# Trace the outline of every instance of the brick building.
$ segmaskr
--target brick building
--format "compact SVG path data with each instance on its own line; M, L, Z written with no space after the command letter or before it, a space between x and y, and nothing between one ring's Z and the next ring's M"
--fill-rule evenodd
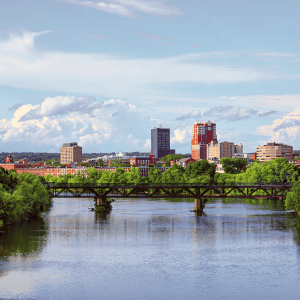
M212 142L217 143L216 126L216 124L210 121L205 122L195 121L193 128L191 143L191 156L194 160L203 159L207 159L207 144L208 144Z
M60 149L60 163L63 164L78 164L82 162L82 147L78 146L76 142L72 142L74 143L64 143L62 147Z
M154 155L150 155L149 157L145 156L136 156L130 157L129 162L131 166L137 166L135 167L141 166L145 166L149 167L149 165L153 165L154 163Z
M272 143L267 143L267 145L259 146L257 148L256 155L256 159L262 162L263 162L282 157L288 159L289 161L293 159L293 147L291 146L280 143L274 143L276 142Z
M13 163L13 156L12 158L11 154L8 154L7 158L6 159L6 163Z

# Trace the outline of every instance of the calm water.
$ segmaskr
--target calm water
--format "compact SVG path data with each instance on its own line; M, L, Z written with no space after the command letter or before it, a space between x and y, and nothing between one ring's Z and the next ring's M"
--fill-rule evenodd
M206 205L204 217L196 217L190 211L194 206L193 202L178 201L118 200L113 205L113 211L106 217L87 210L92 205L89 199L55 199L49 212L41 219L22 223L4 229L6 233L0 233L0 299L179 299L299 299L300 265L300 233L299 218L283 210L282 203L278 201L220 200L212 200Z

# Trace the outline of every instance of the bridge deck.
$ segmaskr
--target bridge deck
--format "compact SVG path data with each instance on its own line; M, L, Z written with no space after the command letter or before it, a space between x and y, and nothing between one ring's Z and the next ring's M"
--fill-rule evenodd
M64 184L44 183L52 197L74 197L84 197L101 198L105 197L112 198L204 198L226 197L237 198L269 198L273 199L285 197L287 192L291 190L292 184L272 184L268 185L258 184L221 185L182 184L125 184L104 184L100 185L84 184Z

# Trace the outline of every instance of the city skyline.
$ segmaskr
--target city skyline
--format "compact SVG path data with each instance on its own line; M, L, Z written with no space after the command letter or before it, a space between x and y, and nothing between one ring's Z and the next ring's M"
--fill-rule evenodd
M128 2L121 0L106 1L64 0L42 1L34 0L23 2L13 0L1 3L0 15L2 22L0 30L0 98L2 106L0 113L0 146L3 151L59 152L62 143L75 140L87 152L151 151L151 129L161 124L166 128L170 128L170 146L178 153L190 153L192 129L195 120L216 122L218 142L227 141L244 144L244 152L255 152L257 146L272 142L288 144L300 150L300 57L298 31L300 26L297 13L300 6L298 1L256 1L218 0L211 2L172 0L135 0Z

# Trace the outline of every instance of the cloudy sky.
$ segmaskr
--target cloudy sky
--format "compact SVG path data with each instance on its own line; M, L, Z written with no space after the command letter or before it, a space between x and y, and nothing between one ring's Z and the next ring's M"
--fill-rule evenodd
M62 143L77 141L83 148L83 152L150 151L150 129L161 124L171 130L171 146L178 153L190 153L191 128L196 120L216 121L218 140L244 144L244 152L255 152L256 146L271 141L287 143L300 150L300 27L299 16L300 2L296 0L169 0L46 0L10 1L0 0L0 102L0 151L29 151L58 152Z

